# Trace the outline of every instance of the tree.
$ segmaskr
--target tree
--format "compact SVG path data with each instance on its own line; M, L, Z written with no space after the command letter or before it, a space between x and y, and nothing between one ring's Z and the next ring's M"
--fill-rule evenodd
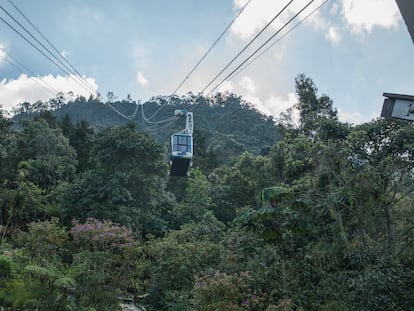
M89 217L93 217L103 220L111 220L131 228L144 236L148 233L161 234L166 230L167 222L164 218L171 219L171 214L175 208L175 202L170 195L165 193L165 178L167 167L161 156L161 146L148 135L137 131L133 125L123 127L107 129L97 134L93 142L92 153L92 158L95 162L92 169L86 171L81 174L67 193L63 213L66 222L70 222L74 217L82 221Z
M78 163L77 168L77 172L86 170L89 166L90 162L89 159L91 151L91 148L94 131L87 122L83 120L75 124L77 125L73 125L69 115L65 115L59 122L59 126L62 130L62 132L69 140L70 145L75 149L77 157Z
M169 232L164 238L156 240L151 240L147 242L148 247L147 252L151 261L148 269L151 276L151 282L149 290L149 300L156 309L171 306L178 310L186 310L189 306L189 300L193 286L194 278L211 267L216 266L219 262L219 255L222 247L216 242L221 238L224 229L224 225L218 221L211 213L206 213L199 223L183 225L181 229Z
M268 163L267 159L261 156L254 156L246 151L231 165L217 169L210 175L212 186L212 197L215 204L214 208L214 212L218 219L225 222L231 221L235 218L237 210L247 206L255 206L258 194L262 188L268 185L268 180L267 171Z
M180 223L196 222L196 223L200 221L205 213L213 208L213 203L212 199L210 195L211 187L207 179L199 169L193 169L187 181L187 184L185 192L185 196L183 201L179 208L179 214L178 216Z
M15 151L17 146L16 141L15 133L12 129L13 122L9 119L4 116L0 105L0 163L1 161L0 170L0 183L6 176L10 177L14 169L17 162L13 160Z
M119 296L128 295L137 295L141 289L140 281L143 263L140 257L140 249L132 234L131 230L108 221L99 221L95 219L88 219L84 224L74 223L70 231L66 228L60 226L56 218L49 221L35 222L29 223L27 232L21 232L16 238L19 249L8 252L8 258L0 256L0 269L7 280L0 290L0 302L2 306L25 309L52 310L88 310L92 307L98 310L113 310L117 308L119 303Z
M5 238L13 235L20 229L26 226L28 222L48 216L45 207L42 196L42 191L34 183L30 181L29 176L30 164L27 162L20 162L17 171L17 176L15 177L15 181L10 181L0 186L0 227L1 241L5 241Z
M44 119L23 122L23 130L19 138L20 159L28 161L30 165L30 172L29 179L47 191L50 191L52 187L61 182L67 182L72 180L75 174L77 161L75 150L69 144L68 138L64 137L59 128L50 128Z
M299 110L300 120L300 127L306 135L310 135L312 131L317 131L317 124L320 119L337 119L337 110L333 108L333 102L326 94L319 97L317 95L318 90L312 80L303 74L299 74L295 79L295 85L298 98L298 102L295 107Z

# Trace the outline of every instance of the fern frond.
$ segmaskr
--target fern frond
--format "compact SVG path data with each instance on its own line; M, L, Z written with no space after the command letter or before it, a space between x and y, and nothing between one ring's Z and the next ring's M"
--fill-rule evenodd
M75 288L77 285L76 281L73 278L69 277L63 277L56 279L53 284L55 286L53 287L62 288Z
M53 280L59 278L60 276L58 273L50 269L43 267L35 265L29 265L24 268L24 271L31 274L36 277L36 278L41 279Z

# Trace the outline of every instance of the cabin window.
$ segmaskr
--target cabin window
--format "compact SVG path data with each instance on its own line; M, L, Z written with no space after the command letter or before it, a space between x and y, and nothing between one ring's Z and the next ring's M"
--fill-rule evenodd
M191 154L191 136L183 135L174 135L173 138L173 145L172 149L173 151L186 152L190 152Z

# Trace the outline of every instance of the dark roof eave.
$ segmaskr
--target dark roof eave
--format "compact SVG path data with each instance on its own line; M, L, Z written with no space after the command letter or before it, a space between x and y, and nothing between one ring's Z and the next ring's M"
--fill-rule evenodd
M383 96L392 99L398 99L403 100L414 101L414 96L410 95L399 94L391 93L383 93Z

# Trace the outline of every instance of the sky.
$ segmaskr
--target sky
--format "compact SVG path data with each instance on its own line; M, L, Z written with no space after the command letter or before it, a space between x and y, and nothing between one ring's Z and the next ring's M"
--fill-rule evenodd
M380 117L384 92L414 95L414 45L394 0L329 0L318 10L292 31L286 33L325 0L315 0L296 18L292 19L310 0L293 0L281 14L247 47L249 43L291 0L116 0L0 0L0 106L9 112L21 102L47 101L55 96L56 91L63 92L68 100L72 94L89 97L91 87L105 97L110 90L120 99L125 99L128 94L135 100L145 101L154 96L172 94L184 79L188 77L176 93L181 96L191 92L198 95L209 83L236 55L241 54L205 91L206 95L273 35L274 39L260 51L273 44L267 51L219 87L218 91L229 91L238 95L264 113L276 117L297 102L295 91L295 77L302 73L311 78L318 89L318 95L326 94L333 100L341 121L359 124ZM51 50L49 46L16 9L16 6L76 70L74 76L61 70L7 25L4 21L15 28L41 50L40 46L9 17L8 13ZM190 72L248 1L247 6L191 75ZM87 88L75 78L79 73L88 83Z

